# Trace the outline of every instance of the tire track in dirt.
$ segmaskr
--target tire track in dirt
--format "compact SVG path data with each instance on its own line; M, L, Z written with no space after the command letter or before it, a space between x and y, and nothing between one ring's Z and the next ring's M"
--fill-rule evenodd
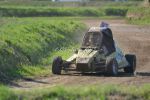
M109 84L128 85L139 85L147 83L150 83L150 26L139 26L126 24L125 20L108 20L90 19L91 20L86 19L81 21L86 24L88 27L95 26L99 26L99 23L102 21L108 22L113 32L114 37L117 42L119 46L124 52L125 53L131 53L136 54L137 58L137 75L135 76L130 75L122 73L122 71L118 77L107 77L102 75L104 74L96 75L91 74L85 75L76 74L62 75L52 75L48 77L44 78L27 81L28 80L22 81L21 81L17 83L20 87L15 86L11 86L14 88L25 89L25 88L29 89L31 88L38 87L62 85L87 85Z

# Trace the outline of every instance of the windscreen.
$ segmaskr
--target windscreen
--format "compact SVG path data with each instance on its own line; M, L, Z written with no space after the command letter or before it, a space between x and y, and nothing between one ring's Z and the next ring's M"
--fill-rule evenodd
M101 44L101 37L102 37L100 33L98 32L89 32L85 34L84 39L82 45L82 47L99 47Z

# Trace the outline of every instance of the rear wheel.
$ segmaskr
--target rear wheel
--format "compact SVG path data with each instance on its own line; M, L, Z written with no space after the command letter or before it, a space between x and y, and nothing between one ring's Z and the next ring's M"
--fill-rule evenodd
M126 55L125 56L125 57L129 64L128 66L124 68L124 72L129 73L133 73L133 75L136 69L136 57L137 56L128 54Z
M57 74L60 75L61 74L62 66L63 61L61 57L57 57L53 60L52 67L52 72L53 74Z
M112 76L118 75L118 65L116 59L112 59L107 66L107 73L110 75L114 75Z

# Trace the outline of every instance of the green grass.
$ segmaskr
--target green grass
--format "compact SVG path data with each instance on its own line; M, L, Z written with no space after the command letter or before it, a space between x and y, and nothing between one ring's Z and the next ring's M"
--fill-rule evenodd
M0 16L11 17L30 17L37 16L35 17L40 16L89 16L87 17L94 16L98 17L103 16L125 16L127 12L128 8L129 7L108 7L110 6L106 7L77 7L79 8L73 7L33 7L35 6L31 7L19 7L13 6L15 7L5 6L1 6L0 9Z
M129 9L127 16L127 18L128 22L132 24L145 25L150 25L150 7L137 7L135 8Z
M6 5L4 6L28 6L43 7L43 6L46 7L44 6L49 7L47 6L54 7L61 7L59 6L64 7L90 7L92 6L97 7L101 6L99 7L110 6L136 6L140 4L142 2L136 2L139 1L143 1L141 0L128 0L128 2L114 2L111 0L101 0L95 1L97 0L93 0L86 2L50 2L50 0L6 0L8 1L4 0L0 0L0 7L2 4L2 6Z
M91 85L90 87L89 85L83 86L63 86L45 87L41 87L28 90L16 90L8 88L4 86L0 86L0 91L4 91L5 92L0 92L0 100L9 100L11 96L11 100L19 100L20 97L23 100L78 100L86 100L88 99L93 100L97 99L104 100L109 100L113 98L114 97L123 98L127 100L138 100L136 99L145 100L149 100L150 98L150 94L149 96L150 90L150 84L146 84L141 86L133 86L121 85L123 86L110 84L100 85L100 84L97 86Z
M45 66L39 65L33 66L35 65L22 65L19 69L13 70L11 70L6 74L6 72L4 73L7 75L7 79L14 78L18 78L16 79L21 78L36 78L43 77L47 76L51 74L50 66Z
M17 96L15 95L11 89L5 86L0 84L0 100L17 100Z
M1 79L10 78L14 76L23 77L26 75L25 72L28 72L27 76L34 75L38 76L38 72L40 74L46 73L44 75L48 73L47 69L41 67L47 66L50 66L51 62L51 60L45 60L48 59L50 55L52 55L55 49L58 48L63 47L67 47L70 45L74 44L76 41L74 38L75 35L83 30L85 26L81 23L79 22L66 19L56 20L52 20L48 18L19 18L4 18L2 19L1 19L3 24L1 25L0 30L0 64L1 72L0 70L1 78ZM33 67L27 67L26 69L26 66L35 66Z
M53 52L52 54L51 52L47 58L43 58L42 61L43 64L50 63L52 64L53 59L58 56L60 56L65 60L69 58L74 52L75 50L79 48L79 43L75 44L73 44L67 47L56 48ZM49 62L50 61L52 62Z

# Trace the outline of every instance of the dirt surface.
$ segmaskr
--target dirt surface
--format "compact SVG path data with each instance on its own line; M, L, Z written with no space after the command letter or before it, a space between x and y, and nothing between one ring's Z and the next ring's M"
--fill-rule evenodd
M127 74L126 74L122 72L119 73L119 76L115 77L111 77L105 76L102 74L89 74L83 75L79 74L59 75L52 75L48 77L37 79L27 79L19 82L14 86L11 87L18 89L28 89L47 86L51 87L58 85L88 85L109 84L128 85L141 85L146 83L150 83L150 26L140 26L125 24L127 23L123 20L101 20L97 19L91 20L93 19L87 20L82 20L82 22L86 24L88 27L93 26L99 26L99 23L102 21L108 22L109 23L114 35L114 37L118 44L122 49L124 52L125 53L131 53L136 54L137 58L137 73L135 76Z

